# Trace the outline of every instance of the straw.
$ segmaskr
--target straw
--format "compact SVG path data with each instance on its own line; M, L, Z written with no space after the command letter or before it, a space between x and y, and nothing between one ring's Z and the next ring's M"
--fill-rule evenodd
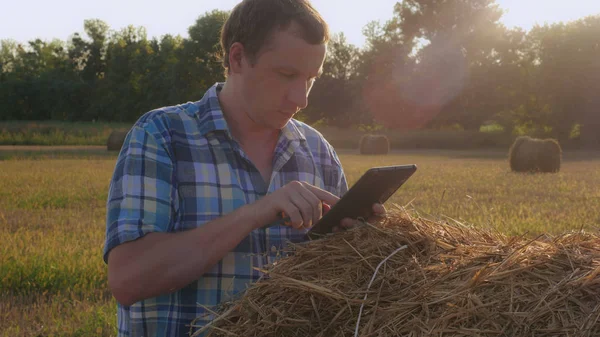
M332 235L319 240L290 245L288 256L260 270L265 276L253 285L239 298L212 309L216 314L212 323L203 327L192 324L193 337L205 331L208 336L538 336L600 336L600 234L581 231L567 232L555 237L545 235L533 238L506 236L493 229L477 228L456 222L439 222L411 216L406 212L391 210L388 218L383 221Z

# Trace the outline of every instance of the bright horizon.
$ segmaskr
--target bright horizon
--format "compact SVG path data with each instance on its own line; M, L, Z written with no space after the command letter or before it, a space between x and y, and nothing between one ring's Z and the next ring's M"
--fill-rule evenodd
M22 43L39 38L46 41L54 39L68 40L76 31L84 35L83 24L85 19L101 19L109 25L111 30L119 30L129 25L145 27L149 39L167 34L188 37L187 29L193 25L198 17L214 9L231 10L240 0L221 0L217 1L197 0L170 0L151 7L141 0L121 1L117 0L93 1L86 2L70 0L40 1L30 1L22 0L2 6L4 10L0 12L0 40L9 39ZM500 21L509 28L519 26L527 31L537 24L573 21L589 15L600 14L600 1L590 0L571 0L567 4L560 0L497 0L496 3L506 12ZM361 31L367 23L375 20L383 23L393 17L394 0L370 0L367 6L349 5L349 0L312 0L313 4L328 22L333 33L344 32L349 42L359 47L364 46L364 36Z

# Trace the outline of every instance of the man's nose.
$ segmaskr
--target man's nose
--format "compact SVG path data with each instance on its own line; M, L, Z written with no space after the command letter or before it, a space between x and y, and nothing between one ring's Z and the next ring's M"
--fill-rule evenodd
M288 99L293 103L300 109L304 109L308 104L307 93L307 88L308 84L304 81L298 81L294 83L288 94Z

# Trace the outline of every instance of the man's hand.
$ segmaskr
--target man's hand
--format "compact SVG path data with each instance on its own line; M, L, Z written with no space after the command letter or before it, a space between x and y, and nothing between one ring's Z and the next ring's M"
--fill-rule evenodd
M254 215L253 219L256 229L277 220L277 214L283 212L290 217L290 226L296 229L309 228L313 226L323 215L323 203L333 206L340 199L331 193L305 182L293 181L251 205L254 211Z
M365 220L370 223L377 221L383 218L386 213L386 208L382 205L377 203L373 205L373 215L366 219ZM333 232L338 232L354 228L360 223L360 220L357 220L349 218L344 218L340 223L340 225L333 228Z

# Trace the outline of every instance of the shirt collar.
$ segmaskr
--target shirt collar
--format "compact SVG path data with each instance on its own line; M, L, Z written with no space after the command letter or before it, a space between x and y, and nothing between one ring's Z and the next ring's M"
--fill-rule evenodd
M226 133L229 138L233 139L220 105L218 98L218 93L222 88L224 84L223 82L218 82L209 88L201 100L197 102L196 106L198 107L197 116L199 120L200 130L201 134L204 135L214 131L222 131ZM303 133L298 127L293 119L291 119L282 130L282 136L289 141L306 141L305 135Z
M214 131L224 131L230 136L230 131L221 109L217 94L222 89L223 83L218 82L209 88L200 101L196 103L198 109L197 113L197 117L199 121L200 132L203 136Z

